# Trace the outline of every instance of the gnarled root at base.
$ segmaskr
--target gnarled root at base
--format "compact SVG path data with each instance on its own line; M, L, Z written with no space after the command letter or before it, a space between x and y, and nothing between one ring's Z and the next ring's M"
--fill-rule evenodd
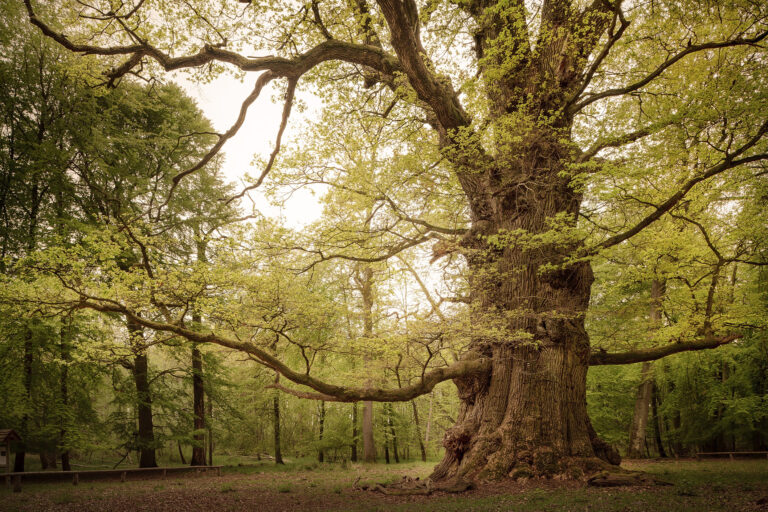
M400 481L389 484L379 484L358 486L356 481L354 489L366 490L392 496L425 495L430 495L436 492L453 493L462 493L479 487L475 482L461 479L456 479L438 482L434 482L429 479L422 480L404 476ZM579 471L573 471L552 476L552 480L576 480L593 487L656 486L674 485L647 473L626 470L616 467L612 467L580 478L572 478ZM516 483L537 486L539 481L543 486L548 479L540 477L528 477L528 472L521 468L519 472L513 470L512 474L521 475L516 478L512 476L506 478ZM595 467L590 464L581 464L571 467Z
M422 480L405 476L399 481L392 484L377 484L370 486L364 485L359 487L355 484L355 489L376 491L388 495L429 495L435 492L459 493L473 489L477 486L472 482L460 480L452 482L433 483L430 479Z
M638 486L660 486L658 485L671 486L673 484L646 473L618 469L603 471L592 476L587 479L588 486L601 487Z

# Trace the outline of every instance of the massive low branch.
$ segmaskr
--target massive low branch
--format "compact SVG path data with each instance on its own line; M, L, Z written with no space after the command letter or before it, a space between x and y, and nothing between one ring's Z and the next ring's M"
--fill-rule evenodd
M119 56L124 55L133 57L137 54L151 58L167 71L193 67L199 67L214 61L229 63L244 71L271 71L276 75L296 79L320 63L336 60L369 67L379 72L391 75L400 69L397 59L377 47L334 40L326 40L298 56L291 58L277 56L247 57L226 49L207 44L196 53L189 55L174 57L146 42L116 46L100 46L73 42L64 34L56 31L36 16L30 0L24 0L31 23L39 28L43 33L71 51L87 55Z
M602 351L593 351L588 362L590 366L605 365L618 365L635 363L656 360L677 353L687 351L693 351L716 348L734 341L742 337L742 335L736 334L717 338L715 337L709 337L699 340L687 342L681 341L659 347L614 353Z
M345 402L368 401L390 402L407 401L429 392L440 382L474 374L488 373L492 367L488 358L478 358L463 360L443 368L438 368L426 373L417 383L406 387L394 389L370 388L351 388L327 383L305 373L296 372L267 351L252 343L234 339L212 333L203 333L190 330L182 325L160 322L141 317L117 302L84 296L77 307L92 309L97 311L122 314L131 321L156 331L169 332L198 343L211 343L250 354L262 364L274 370L295 383L306 386L318 392L317 397L332 397L337 401Z

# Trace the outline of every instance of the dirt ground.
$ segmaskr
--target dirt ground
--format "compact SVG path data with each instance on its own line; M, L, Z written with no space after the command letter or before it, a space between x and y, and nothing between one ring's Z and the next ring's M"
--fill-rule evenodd
M77 487L69 483L25 484L21 493L13 493L5 486L0 492L0 510L5 511L187 511L234 511L253 510L276 511L365 511L386 510L419 511L578 511L687 511L696 512L719 511L768 511L768 461L667 461L661 462L629 461L623 465L631 469L646 471L675 484L667 487L632 487L601 489L586 487L583 483L534 480L481 484L477 489L454 495L435 493L429 496L389 496L355 488L367 484L392 482L404 476L425 478L433 467L428 462L392 465L299 465L282 468L266 465L225 468L222 476L192 474L161 479L120 482L81 482Z

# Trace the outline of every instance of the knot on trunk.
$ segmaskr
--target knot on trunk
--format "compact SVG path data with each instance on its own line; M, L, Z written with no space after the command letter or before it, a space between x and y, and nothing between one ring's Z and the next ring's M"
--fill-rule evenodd
M475 430L476 429L469 425L458 425L446 431L443 440L443 445L446 451L454 455L457 460L461 460L462 456L469 448L470 442Z
M548 267L540 270L540 279L554 289L566 289L578 291L585 290L589 290L594 280L594 275L590 263L584 261L573 263L564 262L560 257L556 259L560 261L551 261ZM577 251L574 247L571 251Z
M457 388L459 398L469 404L474 404L476 396L484 391L490 383L490 372L483 372L481 373L473 373L469 375L458 377L453 380ZM480 352L470 351L461 357L461 361L468 361L482 358L484 356Z

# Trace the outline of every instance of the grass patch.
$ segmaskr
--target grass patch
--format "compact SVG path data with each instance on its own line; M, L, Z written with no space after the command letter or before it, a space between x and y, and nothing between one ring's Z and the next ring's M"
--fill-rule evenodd
M62 493L52 497L52 502L58 505L68 504L77 502L79 500L71 493Z

